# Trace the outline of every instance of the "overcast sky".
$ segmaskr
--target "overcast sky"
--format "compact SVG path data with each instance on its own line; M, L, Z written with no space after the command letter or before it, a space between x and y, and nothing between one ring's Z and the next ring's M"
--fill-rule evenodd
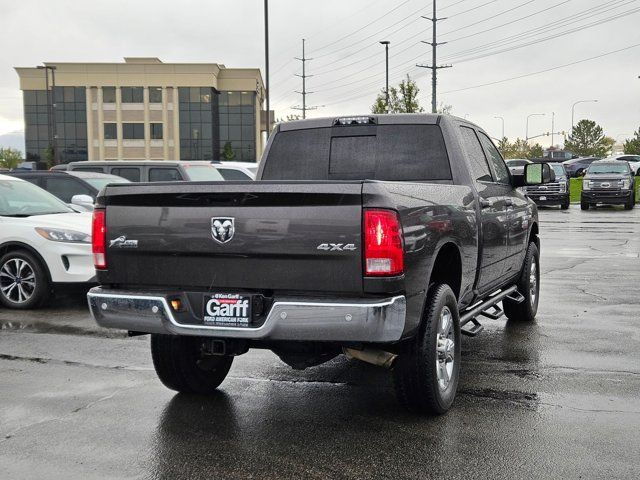
M494 116L504 116L507 137L524 137L526 116L531 113L546 113L530 119L530 136L551 130L551 116L555 111L556 131L571 129L571 105L577 100L596 99L600 102L577 105L576 119L588 117L603 125L607 134L620 140L640 127L640 0L438 0L439 15L449 18L438 24L439 42L449 42L439 48L439 63L453 64L452 68L439 71L439 102L453 106L453 114L468 118L486 128L493 137L501 136L501 121ZM222 63L230 67L264 67L263 1L255 0L164 1L160 0L0 0L2 19L0 69L0 134L23 129L22 101L14 66L34 66L44 61L115 62L126 56L155 56L166 62L201 62ZM300 64L292 58L301 55L301 38L307 38L308 74L309 105L321 106L308 116L368 113L378 91L384 87L384 51L378 40L390 40L390 83L395 84L408 73L419 82L421 104L428 109L431 101L430 71L416 67L415 63L430 63L430 47L419 42L431 38L430 22L419 16L430 16L431 2L423 0L270 0L271 93L272 105L278 118L294 113L291 107L301 103L300 95L293 92L301 89ZM530 76L534 73L575 62L569 66ZM540 138L542 145L550 145L550 137Z

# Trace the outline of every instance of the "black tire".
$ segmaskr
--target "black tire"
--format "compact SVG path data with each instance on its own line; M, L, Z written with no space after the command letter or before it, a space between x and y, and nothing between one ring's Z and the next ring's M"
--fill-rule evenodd
M32 309L40 306L47 302L51 294L51 287L47 269L35 255L25 250L15 250L4 254L0 259L0 303L6 307L16 309Z
M590 206L590 204L584 200L581 200L581 210L589 210Z
M568 200L567 200L561 204L561 208L562 210L566 210L569 209L570 205L570 201Z
M536 244L531 242L528 247L522 272L517 284L518 290L524 297L524 301L520 303L507 299L503 299L503 309L505 314L510 321L515 321L530 322L534 320L537 313L539 298L540 275L539 260L539 253ZM535 279L535 283L532 287L532 279Z
M624 206L624 207L626 210L630 210L634 208L636 200L635 197L635 190L630 197L628 201Z
M449 286L441 284L432 287L424 318L418 334L398 357L393 372L394 385L398 401L411 412L435 415L443 414L449 410L455 398L458 384L461 358L460 347L460 323L456 297ZM448 310L449 315L447 322L447 336L442 335L445 329L441 327L443 316ZM443 354L440 359L437 352L438 340ZM438 373L440 369L442 381L442 387ZM448 382L444 383L448 376Z
M151 334L151 350L154 367L158 377L167 388L183 393L192 393L206 395L212 395L227 375L233 361L233 356L202 355L202 339L198 337L170 335Z

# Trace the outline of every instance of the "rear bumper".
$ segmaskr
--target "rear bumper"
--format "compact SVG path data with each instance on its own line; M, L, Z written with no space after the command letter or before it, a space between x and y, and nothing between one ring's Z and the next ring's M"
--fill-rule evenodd
M345 299L330 301L311 298L275 298L263 324L257 328L183 324L177 321L165 296L156 292L152 293L111 290L95 287L87 294L90 311L96 322L102 327L149 333L263 340L358 342L393 342L400 339L405 327L406 309L406 300L403 295L382 299Z

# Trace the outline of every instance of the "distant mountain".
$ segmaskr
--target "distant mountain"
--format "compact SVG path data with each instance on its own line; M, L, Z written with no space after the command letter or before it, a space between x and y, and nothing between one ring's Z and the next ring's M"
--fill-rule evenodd
M23 131L16 131L1 135L0 136L0 147L8 147L19 150L24 156L25 150L25 139Z

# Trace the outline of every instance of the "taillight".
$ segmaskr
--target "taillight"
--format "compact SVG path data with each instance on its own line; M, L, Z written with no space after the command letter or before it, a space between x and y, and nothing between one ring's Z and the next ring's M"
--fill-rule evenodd
M93 213L92 228L92 250L95 269L106 269L106 217L105 210L101 209L95 209Z
M369 276L395 276L403 273L403 244L401 227L398 215L395 211L366 209L364 213L364 252L365 274Z

